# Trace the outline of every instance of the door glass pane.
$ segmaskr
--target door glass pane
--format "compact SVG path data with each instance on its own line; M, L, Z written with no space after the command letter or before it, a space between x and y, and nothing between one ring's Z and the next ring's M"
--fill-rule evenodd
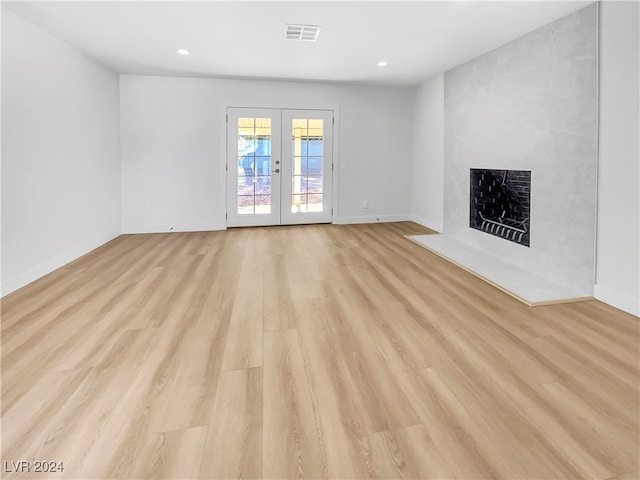
M307 208L307 212L323 212L323 207L322 205L323 201L323 194L312 194L310 193L307 198L308 198Z
M307 194L297 195L293 194L292 197L292 213L299 213L307 211Z
M322 196L323 170L323 145L324 141L323 134L324 121L320 119L292 119L292 200L291 213L322 212L323 208Z
M306 175L307 173L308 157L296 156L298 157L293 157L292 174L295 175Z
M322 190L323 184L323 176L309 175L307 178L307 183L308 193L322 193L323 189Z
M255 195L255 214L271 214L271 195Z
M308 170L307 169L308 174L313 175L321 175L323 172L323 157L313 156L309 156L307 160Z
M266 175L262 176L256 176L255 191L256 195L271 195L271 177Z
M237 198L238 202L238 214L242 215L253 214L255 213L255 200L254 195L248 196L240 196L240 194Z
M238 121L238 150L237 154L238 162L237 166L238 184L237 213L242 215L269 214L271 210L271 118L263 118L241 117Z
M253 182L253 177L239 176L238 181L237 192L238 196L253 196L255 192L255 186Z

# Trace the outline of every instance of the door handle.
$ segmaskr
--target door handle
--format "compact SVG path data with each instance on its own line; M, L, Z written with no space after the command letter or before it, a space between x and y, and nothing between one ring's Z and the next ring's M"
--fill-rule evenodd
M273 172L278 173L280 172L280 169L276 168Z

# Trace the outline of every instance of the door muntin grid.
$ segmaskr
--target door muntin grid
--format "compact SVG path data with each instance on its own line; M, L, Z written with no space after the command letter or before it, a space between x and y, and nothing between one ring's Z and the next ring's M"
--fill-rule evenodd
M291 146L292 150L291 173L291 213L310 213L323 211L324 178L323 174L324 154L324 120L309 118L293 118L291 124Z
M237 173L237 215L266 215L272 213L272 180L271 161L272 131L271 118L251 117L239 117L238 122Z

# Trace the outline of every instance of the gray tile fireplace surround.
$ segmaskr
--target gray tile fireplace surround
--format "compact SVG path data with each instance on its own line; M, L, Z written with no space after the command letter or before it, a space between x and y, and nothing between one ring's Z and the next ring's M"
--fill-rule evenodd
M487 254L493 256L515 272L524 272L522 277L540 278L556 292L566 288L563 298L593 296L595 255L596 209L598 66L597 3L586 7L527 34L499 48L445 73L444 80L444 131L445 135L443 235L441 239L431 238L427 241L453 257L454 245L464 245L463 250L480 253L463 260L483 265ZM470 227L470 169L530 172L530 245L519 244Z

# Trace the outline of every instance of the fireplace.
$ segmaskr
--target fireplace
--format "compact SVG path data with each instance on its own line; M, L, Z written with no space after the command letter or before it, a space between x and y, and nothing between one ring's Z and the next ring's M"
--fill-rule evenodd
M470 169L470 227L521 245L530 247L530 207L531 171L510 170Z

